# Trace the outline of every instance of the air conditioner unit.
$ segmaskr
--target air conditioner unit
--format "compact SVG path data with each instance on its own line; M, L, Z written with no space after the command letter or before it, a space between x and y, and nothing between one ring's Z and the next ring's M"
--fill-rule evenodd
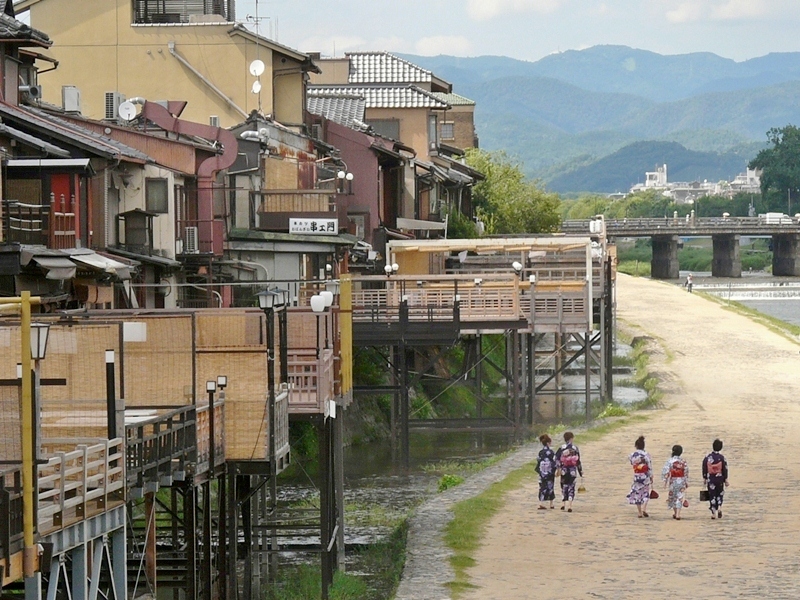
M125 96L118 92L105 92L105 105L104 118L107 120L117 120L119 115L118 116L119 107L125 100Z
M194 226L189 226L184 228L184 245L183 249L185 254L199 254L198 228Z
M79 88L75 86L62 86L62 106L65 112L80 113L81 111L81 96Z
M209 125L212 127L220 127L220 123L219 116L213 115L212 114L209 118Z

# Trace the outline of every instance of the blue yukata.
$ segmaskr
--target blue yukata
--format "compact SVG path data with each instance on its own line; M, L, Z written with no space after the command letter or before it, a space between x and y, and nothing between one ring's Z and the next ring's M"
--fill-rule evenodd
M689 484L689 470L687 462L679 456L674 456L667 461L662 471L662 477L668 488L668 494L667 503L670 508L681 508L683 503L686 499L686 489Z
M557 451L555 456L557 468L561 478L562 500L564 502L573 500L575 495L575 486L578 476L582 477L583 475L579 449L571 441L562 445Z
M704 482L707 488L709 496L710 509L712 513L720 511L723 503L724 490L728 475L728 468L726 459L721 453L714 451L707 455L704 459L702 465L702 471Z
M555 455L552 449L548 446L544 446L538 454L537 463L535 470L539 475L539 502L553 501L555 498L554 486L556 471L556 466Z
M630 492L627 497L630 504L637 505L642 505L648 502L650 495L653 474L652 469L651 458L649 454L643 450L636 449L630 456L629 459L633 469L633 482Z

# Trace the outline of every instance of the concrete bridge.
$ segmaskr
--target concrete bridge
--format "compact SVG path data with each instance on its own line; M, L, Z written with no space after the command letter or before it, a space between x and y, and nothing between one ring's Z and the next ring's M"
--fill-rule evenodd
M712 275L716 277L742 277L739 236L770 236L772 240L773 256L772 275L800 276L800 218L787 216L772 218L762 216L756 217L723 217L701 218L690 217L632 218L600 221L596 219L570 220L562 223L562 232L571 235L603 235L610 240L619 237L651 237L653 254L651 264L652 277L658 279L679 279L679 269L677 253L679 237L711 237L713 248Z

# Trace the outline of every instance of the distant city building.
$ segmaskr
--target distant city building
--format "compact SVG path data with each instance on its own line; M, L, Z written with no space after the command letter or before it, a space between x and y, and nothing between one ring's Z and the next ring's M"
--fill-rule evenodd
M663 164L654 171L645 173L645 182L632 186L629 193L633 193L645 190L660 190L664 196L671 198L678 204L692 204L698 198L708 195L731 197L738 193L760 193L760 170L747 169L745 173L741 173L735 177L733 181L708 182L708 180L688 182L669 182L667 174L667 164Z

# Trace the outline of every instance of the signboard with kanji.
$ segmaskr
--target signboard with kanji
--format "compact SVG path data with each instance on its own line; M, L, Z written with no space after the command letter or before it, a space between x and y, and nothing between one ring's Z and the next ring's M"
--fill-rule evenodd
M316 235L338 235L338 219L316 218L289 218L289 233Z

